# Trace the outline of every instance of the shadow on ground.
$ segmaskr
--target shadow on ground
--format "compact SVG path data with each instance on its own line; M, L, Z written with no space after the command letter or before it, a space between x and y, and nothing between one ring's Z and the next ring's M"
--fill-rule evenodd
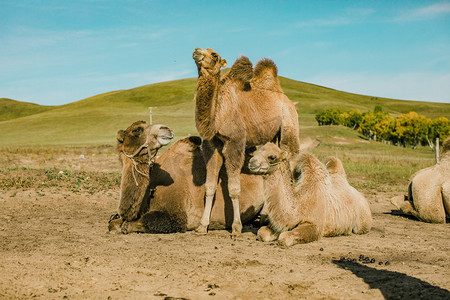
M421 280L402 273L380 269L372 268L358 263L336 260L332 262L341 268L352 272L357 276L362 279L373 289L379 289L386 299L450 299L450 293L449 291L433 285Z

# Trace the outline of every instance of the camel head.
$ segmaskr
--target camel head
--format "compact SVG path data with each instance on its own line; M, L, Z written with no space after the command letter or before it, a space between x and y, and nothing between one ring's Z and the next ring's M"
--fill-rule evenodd
M155 156L158 149L170 143L174 136L173 132L169 127L162 125L150 125L143 121L137 121L124 130L120 130L117 132L118 150L129 157L135 157L147 155L151 158Z
M248 167L251 172L257 174L265 174L270 173L275 170L276 166L286 159L287 155L287 152L282 150L275 144L269 142L262 146L253 153L253 157L250 159Z
M222 59L217 52L211 49L207 49L205 50L200 48L196 48L193 53L193 58L198 68L199 75L215 75L220 74L220 69L227 66L226 60Z

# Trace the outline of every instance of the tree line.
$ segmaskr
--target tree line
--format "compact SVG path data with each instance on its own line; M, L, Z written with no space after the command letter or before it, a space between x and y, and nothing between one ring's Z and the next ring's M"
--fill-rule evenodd
M380 141L391 144L405 147L410 146L415 149L419 144L424 145L428 145L434 150L434 142L438 137L441 144L450 134L450 121L445 117L440 117L432 120L413 111L394 117L390 116L387 112L384 112L381 106L376 106L373 112L366 112L362 113L357 109L350 111L344 111L334 108L323 110L317 113L315 117L320 126L329 125L341 125L349 127L360 132L371 140Z

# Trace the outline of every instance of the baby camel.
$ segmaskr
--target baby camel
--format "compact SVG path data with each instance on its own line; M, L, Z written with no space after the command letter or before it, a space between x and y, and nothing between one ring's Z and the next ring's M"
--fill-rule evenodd
M367 233L371 229L372 219L370 209L366 199L358 192L348 184L341 162L336 158L330 158L328 162L331 172L314 156L308 153L302 153L295 157L296 171L300 176L293 184L289 163L286 159L286 153L273 143L267 143L255 152L249 163L249 168L253 173L264 174L264 190L266 197L265 209L268 216L269 226L261 227L258 233L258 238L264 241L272 241L278 239L279 244L289 246L299 243L308 243L319 239L323 236L329 236L346 235L352 232L359 234Z

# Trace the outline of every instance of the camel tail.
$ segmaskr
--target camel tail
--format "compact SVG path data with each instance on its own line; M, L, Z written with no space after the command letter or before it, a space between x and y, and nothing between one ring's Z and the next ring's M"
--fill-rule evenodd
M175 216L163 211L151 211L143 216L143 224L149 233L154 233L165 234L179 232L186 232L187 226L186 217Z

